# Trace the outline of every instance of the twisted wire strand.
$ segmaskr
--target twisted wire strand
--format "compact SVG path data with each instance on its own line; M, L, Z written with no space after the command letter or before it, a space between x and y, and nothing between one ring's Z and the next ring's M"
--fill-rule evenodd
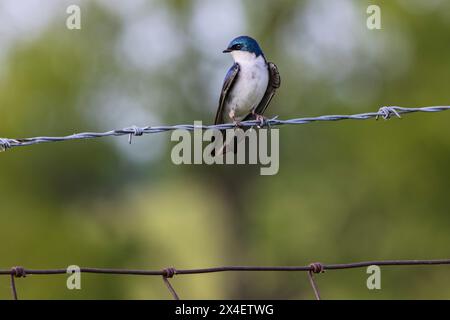
M327 270L336 270L360 268L366 267L374 265L381 266L417 266L450 265L450 258L448 259L414 260L378 260L336 264L323 264L318 262L305 266L225 266L209 268L191 269L176 269L172 267L161 270L112 269L106 268L80 268L81 273L103 274L126 275L153 276L162 276L163 280L174 299L179 300L179 296L167 278L172 278L176 275L186 275L225 272L248 272L252 271L257 272L285 271L289 272L300 271L308 272L308 277L316 299L321 299L317 284L314 279L313 274L319 275ZM0 275L9 275L11 279L11 286L13 299L17 299L17 291L14 278L24 277L27 275L48 275L67 274L67 269L27 269L23 267L17 266L10 269L0 269Z
M223 130L236 128L236 124L232 123L215 125L196 125L188 124L152 126L139 127L135 126L103 132L89 132L77 133L65 136L44 136L18 139L4 138L0 138L0 151L4 151L15 147L26 146L43 143L48 143L64 141L90 139L115 136L123 136L128 135L130 144L133 136L141 136L145 134L151 134L176 130L181 129L192 131L196 129L206 130L211 129ZM352 120L365 120L375 118L389 119L393 116L400 118L402 114L422 112L442 112L450 109L450 106L434 106L415 108L410 108L395 106L381 107L377 112L371 112L348 115L325 115L314 117L310 117L281 120L276 117L270 119L266 119L262 122L257 120L245 121L239 123L239 127L250 127L255 126L264 127L268 127L284 125L296 125L317 122Z

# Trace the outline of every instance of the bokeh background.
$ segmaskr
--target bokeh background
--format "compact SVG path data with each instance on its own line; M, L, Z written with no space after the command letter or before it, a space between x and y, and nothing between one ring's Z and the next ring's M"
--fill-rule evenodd
M39 145L13 149L0 154L0 269L21 265L31 268L52 268L73 265L99 267L161 269L165 267L190 268L226 265L303 265L313 262L336 263L375 259L428 259L449 257L450 229L450 113L414 114L388 121L346 121L282 127L280 131L280 172L274 176L259 176L259 166L173 165L169 157L173 144L168 133L136 137L130 146L126 137ZM450 2L445 0L361 1L342 0L276 1L203 0L189 1L122 1L0 0L0 136L12 138L106 130L128 126L188 123L213 121L223 77L233 60L220 52L233 37L243 34L253 35L259 41L268 59L277 63L282 76L282 86L266 114L283 118L376 111L381 105L417 106L450 105ZM437 266L382 268L382 290L368 291L365 269L331 271L316 277L324 299L450 298L450 268ZM182 298L200 299L239 298L310 299L314 297L305 273L228 273L174 277L172 282ZM17 281L20 299L166 299L171 298L160 277L82 275L82 290L67 291L63 276L31 276ZM382 30L367 30L367 5L379 4L382 16ZM81 30L66 29L67 8L71 3L81 6ZM0 277L0 299L10 299L9 277Z

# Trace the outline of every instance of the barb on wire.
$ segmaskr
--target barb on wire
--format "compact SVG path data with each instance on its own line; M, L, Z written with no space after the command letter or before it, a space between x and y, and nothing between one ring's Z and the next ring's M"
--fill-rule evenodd
M35 144L74 140L90 139L114 136L121 136L128 135L130 144L133 136L141 136L145 134L150 134L171 131L179 129L190 130L200 129L204 130L209 129L215 129L222 130L235 128L235 124L230 123L215 125L197 125L185 124L169 126L151 126L139 127L135 126L103 132L90 132L78 133L66 136L55 137L45 136L38 137L17 139L5 138L0 138L0 152L14 147L34 145ZM283 125L290 125L303 124L315 122L351 120L365 120L373 118L377 119L380 117L387 119L394 115L400 118L402 114L421 112L442 112L450 109L450 106L435 106L416 108L408 108L396 106L381 107L377 112L372 112L349 115L326 115L315 117L296 118L285 120L281 120L276 117L264 120L262 124L259 120L244 121L239 124L242 127L250 127L254 126L263 127L267 127Z
M170 283L168 279L176 275L202 274L223 272L254 271L254 272L265 271L308 272L309 279L316 298L321 299L317 285L314 280L313 274L318 274L328 270L336 270L360 268L366 267L374 265L381 266L413 266L422 265L426 266L437 265L450 265L450 259L437 259L435 260L382 260L366 261L353 263L331 264L313 263L306 266L226 266L209 268L193 269L182 269L168 268L161 270L145 270L123 269L89 268L80 268L81 273L125 275L156 276L162 276L163 280L174 299L179 300L179 296ZM6 270L0 270L0 275L9 275L11 278L11 284L13 299L17 299L17 291L14 280L15 277L24 277L27 275L48 275L67 274L67 269L26 269L22 267L13 267L12 269Z

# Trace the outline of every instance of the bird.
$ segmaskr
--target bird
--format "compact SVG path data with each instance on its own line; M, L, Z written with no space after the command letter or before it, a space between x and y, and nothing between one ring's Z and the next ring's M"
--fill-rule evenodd
M230 53L234 61L234 63L228 71L225 77L220 95L218 108L216 114L214 124L233 123L238 126L241 121L254 120L261 121L262 124L265 119L263 115L271 101L276 91L280 87L281 81L280 74L277 67L274 63L267 61L263 52L257 41L249 36L240 36L233 39L222 53Z

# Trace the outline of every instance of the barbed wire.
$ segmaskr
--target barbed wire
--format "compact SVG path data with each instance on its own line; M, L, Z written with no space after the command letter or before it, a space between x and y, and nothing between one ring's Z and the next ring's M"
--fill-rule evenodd
M379 260L350 263L332 264L312 263L306 266L226 266L209 268L193 269L176 269L172 267L160 270L115 269L101 268L79 268L80 273L104 274L123 275L154 276L161 276L170 293L175 300L181 299L168 279L172 278L176 275L184 275L201 274L225 272L278 272L282 271L289 272L307 272L310 283L316 299L320 300L321 298L317 284L314 278L314 274L319 274L329 270L335 270L352 269L373 266L413 266L450 265L450 259L436 259L432 260ZM10 277L12 296L14 300L18 299L15 278L24 278L29 275L48 275L69 274L73 273L73 269L27 269L23 267L17 266L7 270L0 270L0 275L9 275Z
M197 269L182 269L168 268L161 270L108 269L104 268L80 268L80 273L153 276L162 276L164 282L174 299L181 299L168 279L178 275L200 274L221 272L238 271L306 271L316 299L320 299L319 289L314 279L314 275L330 270L337 270L367 267L372 265L383 266L443 265L450 265L450 259L441 259L439 260L391 260L369 261L341 264L329 264L313 263L307 266L281 266L277 267L251 266L231 266ZM215 129L222 130L236 128L236 124L228 123L217 125L187 125L132 127L104 132L87 132L58 137L37 137L21 139L0 138L0 151L15 147L44 143L64 141L128 135L130 144L133 136L171 131L179 129L189 130L202 129L200 130ZM450 106L439 106L415 108L407 108L394 106L380 108L377 112L372 112L349 115L326 115L315 117L300 118L285 120L280 120L276 117L262 121L246 121L239 123L239 127L250 127L254 126L267 127L290 124L303 124L322 121L361 120L384 118L388 119L394 116L401 118L401 114L421 112L439 112L450 110ZM0 275L10 275L11 287L13 299L18 299L15 278L25 277L29 275L55 275L68 273L67 269L28 269L21 267L14 267L9 270L0 270Z
M145 134L150 134L170 131L182 129L191 131L197 129L205 130L210 129L214 129L223 130L236 128L236 126L243 127L250 127L254 126L263 127L267 127L285 125L294 125L305 124L315 122L350 120L365 120L373 118L380 118L388 119L394 116L401 118L401 114L415 113L420 112L440 112L450 110L450 106L435 106L415 108L408 108L396 106L387 106L381 108L376 112L372 112L349 115L325 115L314 117L297 118L285 120L281 120L276 117L259 121L258 120L244 121L238 124L230 123L215 125L198 125L186 124L167 126L149 126L141 127L135 126L103 132L92 132L76 133L71 135L56 137L44 136L38 137L17 139L5 138L0 138L0 151L4 151L13 147L28 146L36 144L75 140L90 139L115 136L123 136L128 135L130 144L133 136L141 136Z

